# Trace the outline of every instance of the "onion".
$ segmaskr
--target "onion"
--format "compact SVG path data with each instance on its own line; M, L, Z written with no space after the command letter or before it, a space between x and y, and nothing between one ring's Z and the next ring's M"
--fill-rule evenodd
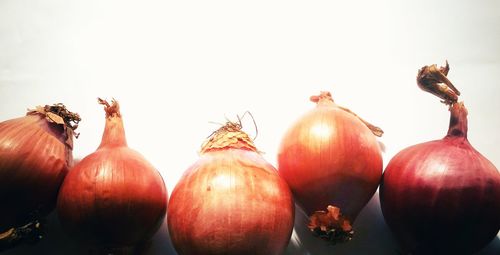
M298 204L310 217L309 229L320 237L334 243L348 241L352 236L352 224L361 209L366 205L377 189L382 173L382 161L381 152L374 134L381 136L382 130L366 122L347 109L335 104L329 92L323 92L318 96L312 96L311 101L318 103L316 107L303 116L289 128L282 140L278 155L278 165L279 173L288 183Z
M64 230L75 239L98 249L111 250L134 246L149 239L159 227L165 215L167 204L167 192L161 176L149 162L138 152L129 148L126 142L122 118L119 109L119 104L114 100L110 106L106 101L99 99L99 103L105 105L106 117L106 124L101 143L96 151L82 159L69 173L62 186L58 197L57 206L58 217Z
M275 168L267 162L257 151L252 141L247 134L241 131L241 125L230 122L214 133L208 141L202 146L200 159L190 167L186 171L175 187L172 193L168 210L168 226L173 244L179 254L208 255L223 254L227 255L254 254L283 254L291 235L294 219L294 205L292 195L286 183L279 176Z
M38 107L28 112L26 116L5 121L0 123L0 250L10 248L16 243L26 238L35 240L39 238L40 222L48 213L54 209L58 191L63 180L72 164L73 132L80 120L78 114L69 112L63 104L57 104L52 106Z
M384 218L405 251L412 254L470 254L479 250L495 237L500 228L500 174L492 163L472 147L467 138L467 110L462 102L457 102L459 92L446 77L449 67L438 68L432 64L421 69L417 78L419 86L423 89L442 98L444 103L449 104L451 116L448 133L443 139L422 143L406 148L393 157L385 170L380 190L381 205Z

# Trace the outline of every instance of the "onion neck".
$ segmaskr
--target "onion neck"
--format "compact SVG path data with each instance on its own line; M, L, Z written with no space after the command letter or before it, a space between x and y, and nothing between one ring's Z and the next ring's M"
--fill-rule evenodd
M127 145L123 123L119 109L119 105L117 101L113 99L111 105L106 101L99 98L99 103L105 106L106 117L106 121L105 128L102 139L99 149L106 147L118 147L127 146Z
M28 109L27 115L40 115L46 118L47 122L55 123L60 125L64 125L64 129L69 128L74 131L78 127L78 123L82 120L79 115L80 114L69 111L64 104L60 103L57 104L41 106L38 106L34 109Z
M107 118L105 128L100 146L99 147L99 148L108 147L116 147L127 146L123 124L121 117L113 117L111 118Z
M335 104L330 92L326 91L321 91L319 95L312 96L310 97L310 101L317 103L317 106L335 106Z
M78 113L75 113L68 110L63 103L53 104L53 105L38 106L34 109L28 109L27 115L35 115L40 116L45 119L48 123L52 123L61 126L64 132L64 137L61 138L59 134L56 134L56 138L57 137L64 140L62 141L68 146L69 150L73 150L73 136L78 139L79 133L75 133L75 132L81 119Z
M236 149L240 149L258 152L252 140L245 132L241 131L241 125L233 122L229 122L211 134L208 139L204 142L201 148L201 154L212 151L222 150L231 148Z
M312 96L310 97L310 101L317 103L317 107L335 107L348 113L359 119L364 125L366 125L375 136L381 137L384 133L382 129L372 124L360 117L349 109L335 104L330 92L326 91L321 91L319 95Z
M468 124L467 119L467 115L468 113L466 108L462 102L456 102L451 105L449 109L450 111L450 120L449 129L446 137L449 138L453 137L458 138L462 138L467 139Z

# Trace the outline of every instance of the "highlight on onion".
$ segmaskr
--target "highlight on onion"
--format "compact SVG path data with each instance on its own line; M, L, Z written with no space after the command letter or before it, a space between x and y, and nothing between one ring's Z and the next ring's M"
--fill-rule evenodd
M282 139L278 154L278 168L280 176L284 178L292 190L296 202L310 217L309 228L315 235L332 243L345 242L351 239L353 235L352 224L361 210L368 202L377 189L382 173L382 160L381 151L375 136L381 136L383 131L365 121L349 110L334 103L330 92L323 92L318 96L311 97L311 101L317 103L316 107L308 112L296 121L288 130Z
M445 67L437 68L437 65L425 66L418 71L417 82L420 88L441 98L443 103L449 105L450 121L448 132L444 138L411 146L403 150L393 157L386 167L380 189L380 198L383 215L387 223L404 250L405 254L472 254L487 245L497 234L500 228L500 173L490 161L473 148L467 138L468 127L467 118L467 110L463 103L458 101L459 92L447 78L449 67L447 62Z
M199 159L191 166L186 171L175 187L170 198L168 212L168 226L170 235L175 248L180 255L211 255L220 254L231 255L254 254L282 254L286 248L292 232L294 220L294 205L292 195L285 181L280 178L276 169L263 158L257 150L252 140L241 129L241 123L228 122L210 136L208 140L202 146Z
M44 217L54 209L58 191L63 180L72 164L73 159L72 152L74 131L77 127L80 118L78 114L68 111L63 104L56 104L51 106L39 106L35 109L29 110L26 116L5 121L0 123L0 251L11 248L24 241L36 241L42 237L42 225L44 221Z
M113 100L111 105L106 101L99 98L99 103L103 105L106 113L106 121L105 128L101 143L96 151L82 159L69 173L62 185L57 202L57 211L62 227L69 235L82 243L107 254L117 252L128 252L141 243L147 242L159 227L165 215L167 204L167 191L162 178L159 173L141 154L127 146L122 118L118 102Z

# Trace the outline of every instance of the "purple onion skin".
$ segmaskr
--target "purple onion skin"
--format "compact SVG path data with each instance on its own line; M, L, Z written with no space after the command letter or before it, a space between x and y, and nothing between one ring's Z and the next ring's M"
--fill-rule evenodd
M462 104L458 106L452 106L451 112L450 128L447 136L443 139L419 144L407 148L397 154L389 163L385 170L380 188L380 197L382 210L385 220L400 243L405 253L416 254L472 254L487 245L497 234L500 228L500 174L493 164L476 150L472 146L467 139L467 113Z

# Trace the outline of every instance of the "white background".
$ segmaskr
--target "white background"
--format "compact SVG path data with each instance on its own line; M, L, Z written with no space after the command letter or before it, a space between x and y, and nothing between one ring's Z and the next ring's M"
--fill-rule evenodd
M443 64L446 58L452 67L448 77L458 87L469 110L469 141L498 167L500 163L500 134L500 99L500 1L490 0L467 1L447 0L394 1L388 0L360 1L64 1L0 0L0 121L24 115L26 108L38 105L62 102L82 116L83 120L78 130L82 135L75 142L74 157L83 158L98 147L104 126L104 112L95 97L116 98L121 104L129 146L141 152L161 172L170 193L184 170L197 159L200 143L219 126L208 122L222 122L248 110L255 116L259 131L256 144L268 161L275 164L278 146L285 131L299 116L315 106L307 99L322 90L331 91L336 102L384 129L385 135L380 139L386 146L384 166L396 152L410 145L443 137L446 133L448 124L448 110L438 99L418 89L415 82L416 71L425 64ZM381 215L377 195L357 220L357 237L352 243L330 248L312 239L302 225L306 218L298 211L296 230L286 254L389 254L396 254L398 248ZM78 247L63 235L56 219L51 215L49 236L35 247L20 247L4 254L74 254ZM164 225L155 236L149 254L173 254ZM482 254L500 254L500 241L497 237ZM244 128L251 135L255 134L252 122L247 119Z

